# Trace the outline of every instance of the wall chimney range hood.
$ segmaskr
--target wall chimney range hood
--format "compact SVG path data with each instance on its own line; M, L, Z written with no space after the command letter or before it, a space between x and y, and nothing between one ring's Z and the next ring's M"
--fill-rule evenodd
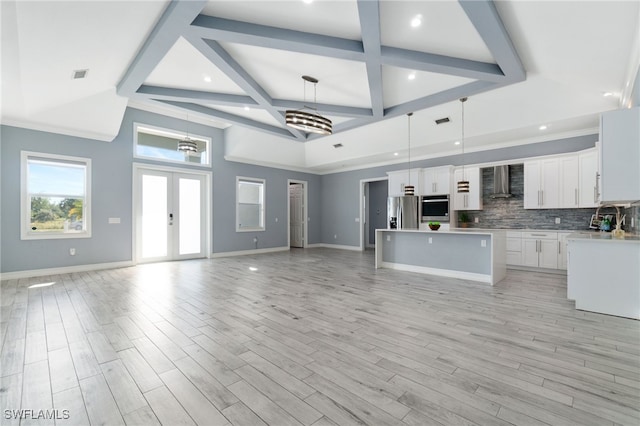
M490 197L493 198L509 198L513 196L510 194L509 185L509 165L504 165L500 166L494 166L494 190Z

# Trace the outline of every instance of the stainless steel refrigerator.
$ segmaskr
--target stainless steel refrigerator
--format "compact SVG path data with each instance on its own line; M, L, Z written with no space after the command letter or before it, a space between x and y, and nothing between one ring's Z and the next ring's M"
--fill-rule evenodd
M388 197L387 204L388 229L419 229L419 196L400 196L398 197Z

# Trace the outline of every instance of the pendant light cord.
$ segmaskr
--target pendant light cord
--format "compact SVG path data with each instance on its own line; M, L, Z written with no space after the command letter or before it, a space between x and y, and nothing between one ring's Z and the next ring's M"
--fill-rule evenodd
M414 113L409 113L407 114L408 118L408 165L409 169L408 184L411 185L411 133L411 117Z

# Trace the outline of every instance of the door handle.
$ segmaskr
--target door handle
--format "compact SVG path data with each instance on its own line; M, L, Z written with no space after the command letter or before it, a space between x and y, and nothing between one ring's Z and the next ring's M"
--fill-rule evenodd
M169 213L169 225L172 225L173 223L173 213Z
M561 243L562 242L558 241L558 254L561 254Z

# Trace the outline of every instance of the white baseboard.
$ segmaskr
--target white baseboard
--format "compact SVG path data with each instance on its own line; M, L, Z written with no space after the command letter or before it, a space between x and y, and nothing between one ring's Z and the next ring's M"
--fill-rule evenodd
M278 247L258 249L247 250L224 252L212 253L210 258L218 258L238 256L259 254L275 252L288 251L291 249L287 246L282 247Z
M362 251L360 247L358 246L339 245L335 244L319 243L315 243L317 244L310 244L306 247L311 248L328 248L344 250L357 251Z
M381 262L379 268L385 268L409 272L413 272L446 277L467 280L487 283L492 285L492 280L490 275L457 271L427 267L387 262Z
M19 271L0 273L0 279L4 280L34 277L65 274L101 270L134 266L133 261L122 261L120 262L116 262L93 264L80 265L72 266Z

